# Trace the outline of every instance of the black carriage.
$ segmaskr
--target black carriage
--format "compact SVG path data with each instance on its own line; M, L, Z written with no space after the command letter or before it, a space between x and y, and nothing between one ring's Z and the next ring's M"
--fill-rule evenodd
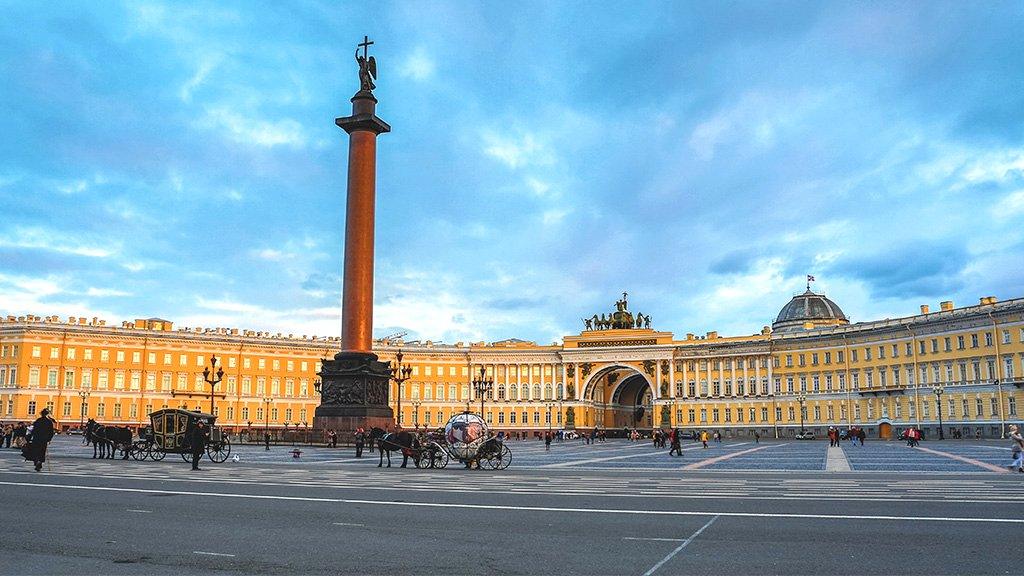
M199 419L209 424L210 436L206 448L207 455L214 463L222 463L230 456L231 446L228 436L219 428L215 426L216 416L209 414L178 409L163 409L150 414L151 426L146 428L146 437L136 443L139 451L144 449L150 458L156 461L162 460L167 454L179 454L186 461L191 461L192 447L189 439Z

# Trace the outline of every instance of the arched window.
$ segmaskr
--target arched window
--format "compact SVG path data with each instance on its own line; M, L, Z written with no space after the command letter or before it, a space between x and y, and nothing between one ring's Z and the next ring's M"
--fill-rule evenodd
M541 389L539 384L535 384L533 387L533 394L532 399L536 400L541 398Z
M553 399L553 392L551 384L547 384L545 385L544 394L544 398L545 400L549 400Z
M498 400L501 401L505 400L506 392L506 390L505 385L499 385L498 388Z
M529 397L529 392L528 385L526 384L522 384L520 388L520 399L523 400L527 400Z
M510 399L513 400L517 400L518 398L518 390L516 386L514 385L510 385L509 387Z

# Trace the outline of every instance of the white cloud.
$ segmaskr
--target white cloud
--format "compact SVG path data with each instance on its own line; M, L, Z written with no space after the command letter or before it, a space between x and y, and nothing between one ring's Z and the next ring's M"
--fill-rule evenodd
M114 289L90 287L86 293L87 296L96 297L122 297L133 296L130 292Z
M561 223L568 214L572 211L566 208L552 208L543 212L542 217L542 223L546 226L555 225Z
M77 180L58 185L57 190L63 194L67 195L71 195L83 192L88 189L89 185L85 180Z
M301 148L306 145L308 138L305 130L299 122L287 118L275 121L270 121L245 117L226 107L211 107L206 109L206 114L197 124L202 128L216 130L224 130L229 138L239 143L268 147L283 145Z
M238 202L242 201L244 199L244 195L239 191L235 189L231 189L226 192L225 195L227 198L233 201Z
M203 84L211 71L218 65L218 60L210 58L201 62L193 76L183 84L179 91L179 96L182 101L187 103L191 102L192 94L195 90Z
M1024 215L1024 189L1007 194L991 208L994 217L1003 220L1019 216Z
M60 232L37 227L16 228L0 238L0 246L24 249L34 249L47 250L65 254L97 258L105 258L117 254L120 249L110 246L100 246Z
M502 162L510 168L516 168L528 165L551 165L554 161L553 154L548 146L532 133L526 133L517 137L509 135L500 135L492 132L488 132L482 135L485 143L484 153Z
M52 275L41 277L20 276L0 274L0 314L24 315L31 314L42 316L57 315L65 317L70 316L80 317L84 316L113 317L109 312L95 309L89 303L82 301L64 301L61 297L69 294L62 288L71 282L70 278Z
M253 251L254 256L261 259L273 261L279 261L283 259L285 255L285 253L279 250L268 248Z
M399 67L399 72L401 76L420 81L428 80L433 76L436 68L436 62L427 53L423 47L417 47L404 61Z
M542 197L552 190L552 186L547 182L541 180L535 177L528 177L526 180L527 187L532 191L535 196Z

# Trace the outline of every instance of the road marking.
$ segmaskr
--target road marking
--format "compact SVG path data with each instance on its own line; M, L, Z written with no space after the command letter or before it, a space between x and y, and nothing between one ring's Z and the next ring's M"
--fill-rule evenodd
M366 524L356 523L350 523L336 522L332 525L341 526L360 527L364 527L365 525Z
M1024 524L1024 518L990 518L968 517L818 514L734 512L656 510L579 508L536 506L491 505L481 504L394 501L298 496L203 492L96 486L0 481L0 485L78 490L87 490L144 494L156 494L250 499L389 506L460 509L605 514L672 516L721 516L755 518L817 519L834 520L865 520L972 523Z
M684 470L692 470L704 467L715 463L772 447L787 445L785 444L778 445L770 445L760 446L748 449L730 453L692 463L681 468Z
M647 452L637 454L632 454L608 457L586 459L582 460L575 460L544 465L536 466L536 468L562 468L582 464L586 464L623 459L642 457L649 457L658 453Z
M633 537L624 537L623 540L646 541L655 541L678 542L684 542L686 539L666 538L655 538Z
M714 517L692 535L684 541L664 558L647 571L643 576L650 576L659 568L674 557L679 552L683 549L719 518L716 514Z
M193 551L192 554L203 555L215 556L224 557L235 557L235 554L218 553L214 552L198 551Z
M946 452L945 452L919 446L912 449L941 456L974 465L984 469L1000 473L1009 473L1007 468L990 464L974 459Z
M136 509L127 509L126 512L137 513L150 513L153 511L148 510Z
M852 471L848 460L842 448L838 446L831 446L827 449L826 464L826 471L845 472Z

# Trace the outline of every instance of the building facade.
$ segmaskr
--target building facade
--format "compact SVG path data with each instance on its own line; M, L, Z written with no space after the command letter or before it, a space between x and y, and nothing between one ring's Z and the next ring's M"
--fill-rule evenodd
M648 429L661 426L717 430L728 436L792 437L804 427L820 434L829 426L863 426L872 437L889 438L911 424L937 435L941 417L944 432L987 437L1002 437L1008 424L1019 421L1018 408L1024 400L1024 298L1001 301L988 297L962 309L944 301L938 310L895 319L850 323L835 302L809 290L788 302L773 325L754 335L723 337L713 332L676 338L673 333L652 329L650 318L630 313L624 296L611 314L595 315L580 334L565 337L561 345L544 346L515 339L490 343L375 342L375 352L388 361L401 349L413 375L399 388L393 383L389 400L403 426L438 426L463 409L482 410L474 379L493 382L483 396L483 415L496 429L532 433L561 428ZM112 326L99 319L9 316L0 320L0 421L29 421L48 407L63 427L75 427L89 417L108 424L137 425L147 423L150 412L171 406L210 412L212 400L220 424L233 428L309 429L317 402L319 359L332 355L341 344L338 338L286 335L225 328L174 328L171 322L152 317ZM214 355L224 378L212 391L202 375Z

